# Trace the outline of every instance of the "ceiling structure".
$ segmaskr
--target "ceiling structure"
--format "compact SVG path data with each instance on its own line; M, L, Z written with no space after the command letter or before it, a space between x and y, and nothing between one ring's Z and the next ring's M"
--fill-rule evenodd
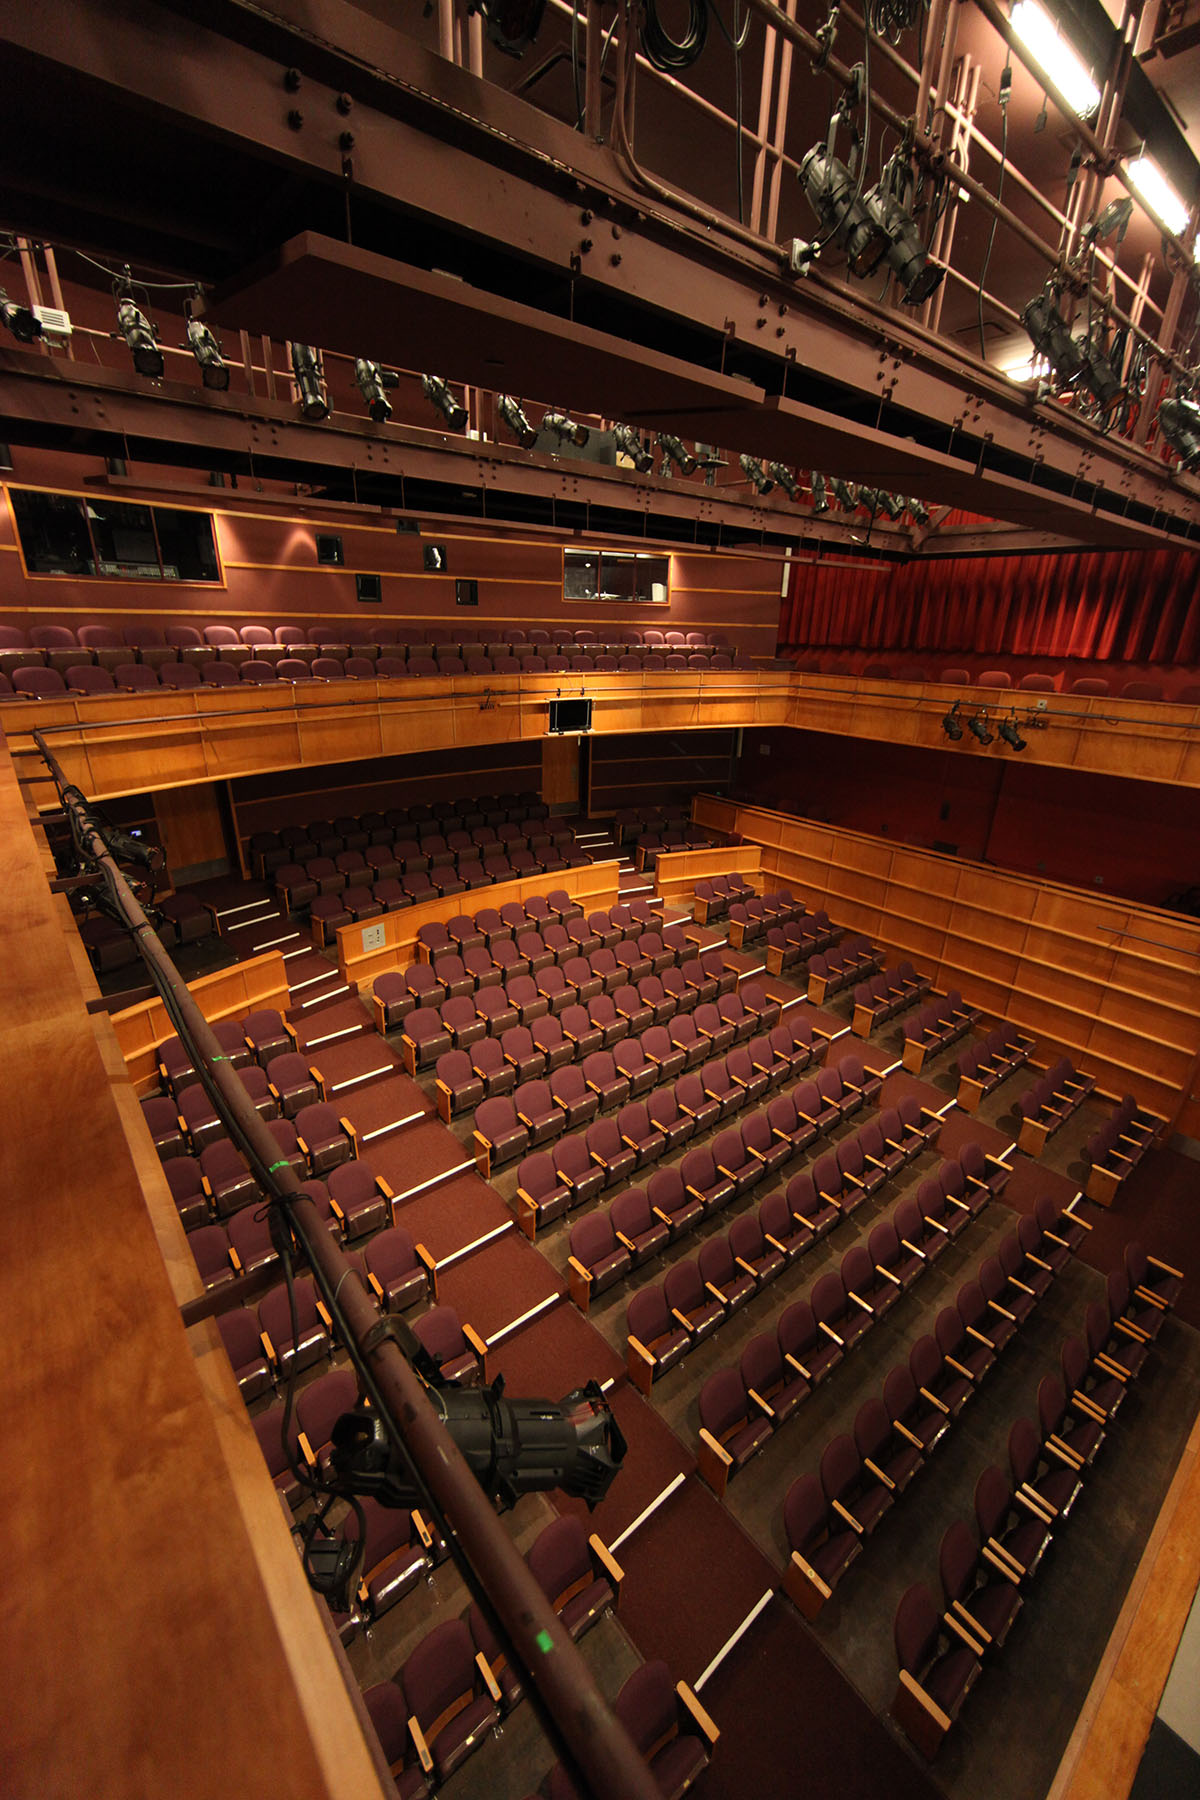
M44 0L36 7L0 0L0 44L8 118L0 164L6 227L25 236L204 285L213 324L393 364L722 447L721 488L675 486L706 507L744 505L786 540L861 539L866 518L804 517L737 484L740 451L1006 522L1005 533L955 534L957 550L1200 543L1200 484L1166 456L1155 428L1156 403L1191 362L1197 309L1191 243L1198 179L1187 137L1193 119L1189 6L1130 7L1117 30L1097 0L1053 7L1103 92L1099 110L1085 126L1026 63L997 0L933 0L892 43L843 7L822 69L817 0L741 0L745 45L738 55L715 25L693 66L667 74L641 55L623 3L550 0L535 40L519 58L500 54L462 0L399 9L385 0ZM809 146L824 139L852 65L869 62L869 103L852 107L835 145L849 159L852 123L865 137L863 188L901 147L919 179L912 210L949 272L929 298L911 307L883 268L858 281L830 242L803 276L792 274L788 246L822 235L796 172ZM1059 308L1137 375L1105 417L1076 392L1059 399L1001 371L1031 348L1019 315L1050 277L1060 280ZM1085 246L1084 227L1129 190L1124 165L1146 145L1193 212L1180 241L1135 203L1123 236ZM26 357L0 356L0 405L13 441L64 442L66 400L35 396ZM662 482L573 464L571 476L618 487L617 511L645 513ZM889 531L880 518L870 548L892 554L946 554L945 529ZM194 443L229 439L230 418L198 390L186 414ZM149 418L130 382L108 401ZM658 0L663 19L679 31L688 9ZM487 459L520 463L522 452L496 444Z

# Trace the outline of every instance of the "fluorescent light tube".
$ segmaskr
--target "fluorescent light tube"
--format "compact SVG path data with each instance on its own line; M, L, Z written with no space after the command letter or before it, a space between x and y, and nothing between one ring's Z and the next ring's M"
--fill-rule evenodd
M1101 96L1090 70L1062 32L1058 23L1037 0L1017 0L1010 13L1013 28L1043 73L1052 81L1079 117L1088 118L1097 110Z

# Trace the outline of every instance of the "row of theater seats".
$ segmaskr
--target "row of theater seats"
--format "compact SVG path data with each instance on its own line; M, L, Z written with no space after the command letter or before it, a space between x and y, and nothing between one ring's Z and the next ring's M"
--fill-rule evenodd
M809 998L816 1004L823 1004L825 1000L856 984L861 977L872 974L881 967L884 953L862 935L849 934L837 945L810 957L807 967Z
M939 1054L966 1034L978 1022L980 1011L964 1004L960 991L951 988L944 996L938 996L906 1023L903 1057L905 1067L914 1073L919 1073L926 1059Z
M883 968L868 980L855 986L853 996L854 1010L852 1028L857 1035L866 1037L879 1026L890 1022L930 992L931 983L929 978L918 973L910 961L901 961L894 970Z
M687 805L667 805L617 809L611 821L611 829L614 841L620 846L635 843L638 837L647 833L663 833L667 831L685 831L692 822Z
M710 924L726 916L732 900L754 896L754 886L740 873L732 872L726 875L715 876L709 880L697 880L693 891L692 914L698 923Z
M844 1254L839 1270L819 1276L808 1297L789 1304L764 1344L757 1341L750 1361L715 1371L699 1391L700 1472L719 1496L733 1474L739 1472L914 1282L924 1274L944 1248L976 1218L1008 1178L1005 1165L997 1165L998 1181L970 1177L960 1158L944 1160L936 1177L922 1183L917 1197L905 1196L879 1226ZM1027 1218L995 1257L986 1258L978 1273L980 1313L1008 1288L1030 1253L1025 1240L1035 1249L1042 1233L1033 1218ZM964 1146L979 1156L979 1146Z
M1125 1253L1126 1267L1109 1275L1106 1298L1088 1307L1086 1343L1072 1336L1060 1348L1061 1375L1046 1375L1037 1392L1037 1419L1018 1417L1008 1434L1008 1473L995 1463L982 1470L974 1489L974 1521L956 1519L943 1536L938 1554L943 1611L925 1582L914 1583L900 1599L892 1630L900 1677L891 1712L915 1745L930 1759L936 1754L980 1675L996 1660L1044 1556L1064 1528L1131 1381L1138 1376L1182 1283L1178 1273L1148 1259L1141 1245L1130 1244ZM1134 1288L1128 1271L1131 1265L1153 1277L1154 1289Z
M669 1087L663 1065L653 1062L633 1036L618 1044L615 1053L595 1052L585 1060L589 1073L572 1063L560 1069L549 1079L523 1082L511 1092L486 1099L475 1109L473 1138L477 1164L484 1175L589 1119L588 1160L604 1167L608 1184L622 1178L638 1157L625 1143L616 1121L603 1108L618 1108L662 1085L648 1104L648 1142L661 1154L693 1133L706 1131L717 1119L747 1103L757 1072L748 1046L708 1060L701 1069L681 1076ZM799 1021L778 1027L783 1039L778 1053L770 1043L758 1054L782 1060L789 1054L811 1056L807 1033Z
M1013 1073L1027 1063L1035 1046L1035 1040L1010 1023L1004 1022L961 1051L958 1060L959 1085L956 1102L965 1110L974 1112L983 1098L992 1092Z
M806 904L785 887L742 898L731 897L727 915L729 940L736 950L760 940L769 928L785 928L790 924L798 924L808 917Z
M658 830L640 832L634 843L634 863L640 871L650 871L656 867L658 855L712 848L725 842L725 836L713 828L687 823L676 826L664 825Z
M722 1102L733 1092L748 1104L824 1060L828 1042L815 1036L807 1022L793 1018L725 1056L690 1076L679 1076L672 1091L662 1088L626 1119L625 1110L646 1087L636 1087L625 1071L639 1066L598 1052L584 1059L583 1072L602 1114L617 1111L616 1125L602 1116L582 1135L562 1137L550 1151L528 1154L518 1166L517 1221L532 1238L537 1227L593 1200L603 1189L624 1179L637 1166L639 1147L656 1144L656 1132L666 1141L659 1154L669 1154L716 1126L722 1116ZM690 1220L692 1203L704 1204L700 1193L687 1200L673 1171L652 1178L652 1201L680 1227ZM812 1081L802 1083L795 1096L821 1111L825 1092L848 1098L849 1090L837 1072L829 1072L819 1087ZM779 1095L768 1110L766 1136L769 1141L776 1117L796 1119L792 1098ZM778 1102L786 1099L791 1112L777 1113Z
M199 941L214 934L218 927L214 910L185 889L162 896L146 906L147 914L164 946L168 949ZM132 934L106 914L87 912L76 915L80 937L91 964L97 974L132 965L140 960Z
M810 957L824 951L836 943L842 934L842 928L834 924L823 908L813 913L794 917L783 926L768 926L765 935L765 960L768 971L778 976L802 963L806 965ZM744 942L749 928L746 921L761 915L751 914L751 902L731 902L730 912L733 916L735 906L739 909L734 921Z
M1168 692L1165 682L1139 677L1129 678L1117 685L1118 677L1078 677L1069 679L1064 669L1056 673L1030 672L1014 681L1011 671L995 669L974 673L962 667L950 667L932 674L922 668L894 667L885 662L869 662L858 672L845 663L835 662L824 668L805 659L797 662L799 672L844 677L860 674L867 679L890 679L912 683L934 683L1047 694L1065 693L1103 697L1109 695L1136 700L1162 700L1191 705L1200 704L1200 684L1186 680Z
M1086 1143L1083 1156L1089 1167L1086 1191L1089 1198L1110 1206L1122 1182L1136 1167L1146 1152L1158 1142L1164 1121L1139 1108L1133 1095L1125 1095L1111 1117Z
M433 856L420 853L419 845L426 836L446 838L449 832L487 830L497 844L519 840L526 845L542 831L549 837L548 808L533 791L519 794L482 795L376 810L281 825L277 830L258 830L250 834L245 847L247 866L256 879L268 879L285 863L302 862L311 855L335 856L341 852L405 846L402 864L411 857L413 868L428 867ZM566 835L571 829L564 825L556 827Z
M366 852L342 852L335 858L311 857L305 864L285 863L274 871L273 881L280 903L289 913L307 909L318 948L330 942L341 925L503 883L582 866L591 860L567 834L555 834L535 849L488 847L443 852L444 859L427 867L408 866L403 874L391 871L423 861L433 840L412 855L416 845L400 841L391 851L376 846Z
M661 1282L638 1291L627 1306L627 1365L631 1378L647 1393L651 1383L715 1331L768 1282L789 1268L853 1210L818 1189L815 1171L795 1174L785 1189L774 1188L761 1202L757 1214L745 1213L734 1222L725 1239L712 1240L694 1260L673 1266ZM923 1131L905 1123L899 1110L890 1107L846 1144L855 1146L847 1160L871 1160L864 1148L869 1133L883 1158L876 1166L893 1173L927 1147ZM684 1183L683 1172L667 1169L652 1177L646 1191L652 1210L672 1223L672 1235L711 1211L704 1188ZM782 1128L778 1103L772 1103L766 1114L767 1139L760 1151L764 1176L773 1176L815 1135L815 1122L808 1118L798 1144L791 1123L799 1115L792 1096L780 1096L786 1103ZM872 1233L869 1247L888 1260L899 1254L892 1225L884 1220ZM721 1152L722 1133L711 1150L717 1173L739 1190L737 1173ZM741 1128L742 1146L754 1152L758 1115Z
M1014 1110L1022 1122L1020 1148L1027 1153L1038 1155L1050 1137L1063 1126L1095 1089L1095 1078L1078 1071L1066 1057L1059 1059L1020 1094L1014 1104Z
M884 1381L881 1395L862 1404L851 1433L832 1438L822 1454L816 1475L798 1477L784 1498L783 1525L790 1556L783 1581L786 1591L806 1617L814 1619L864 1547L865 1542L952 1427L997 1362L1019 1325L992 1306L980 1313L978 1289L986 1278L982 1264L976 1278L961 1287L957 1302L939 1312L933 1331L916 1340L907 1359L893 1367ZM1030 1249L1021 1265L1039 1282L1038 1299L1069 1261L1086 1232L1070 1212L1061 1212L1048 1195L1039 1198L1035 1218L1023 1221ZM1033 1309L1028 1296L1018 1287L1012 1291Z

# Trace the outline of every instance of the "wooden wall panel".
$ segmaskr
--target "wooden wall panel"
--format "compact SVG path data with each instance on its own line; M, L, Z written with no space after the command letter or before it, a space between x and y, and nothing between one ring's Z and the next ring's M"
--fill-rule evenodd
M376 975L391 969L402 968L416 958L415 944L422 924L445 921L462 913L522 900L529 896L564 889L587 911L605 909L616 903L619 890L619 865L614 860L572 867L549 875L496 884L390 913L366 926L355 924L339 927L337 934L338 963L344 978L358 985L365 998ZM382 931L382 944L364 948L364 934L368 945Z
M841 922L871 935L893 955L910 956L942 992L954 985L992 1017L1007 1017L1036 1035L1040 1062L1065 1053L1097 1078L1101 1090L1116 1095L1131 1090L1150 1110L1174 1118L1185 1101L1200 1045L1200 924L1153 909L1043 883L719 798L701 795L693 808L696 820L733 831L762 845L764 882L776 877L794 885Z
M176 871L225 859L227 855L222 811L217 790L207 783L160 790L154 793L154 813L167 858L167 870L173 877Z
M286 1009L290 999L284 960L279 951L270 951L189 983L189 991L210 1024L258 1008ZM112 1024L131 1080L139 1094L146 1094L157 1085L155 1053L158 1045L176 1033L162 1002L155 997L112 1015Z
M549 807L577 811L580 794L580 776L581 744L579 738L548 736L541 741L541 797Z

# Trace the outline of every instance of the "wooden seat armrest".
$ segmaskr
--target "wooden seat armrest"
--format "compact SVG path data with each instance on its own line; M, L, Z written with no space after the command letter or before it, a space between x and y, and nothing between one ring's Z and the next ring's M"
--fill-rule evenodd
M715 1744L720 1734L718 1728L687 1683L681 1680L676 1683L676 1693L681 1704L699 1732L705 1739L710 1747Z
M860 1309L873 1318L875 1315L875 1309L871 1304L855 1292L851 1291L848 1294L848 1298L860 1307Z
M843 1183L848 1182L853 1187L863 1192L865 1184L862 1179L848 1172L844 1172L842 1177Z
M837 1334L824 1320L818 1321L818 1328L826 1333L826 1334L838 1347L844 1349L844 1339Z
M949 1416L950 1408L938 1397L922 1385L918 1391L926 1400L945 1416Z
M927 1226L939 1232L945 1236L950 1236L948 1228L938 1220L922 1215Z
M1003 1158L994 1156L989 1153L985 1153L985 1161L993 1167L1007 1174L1012 1174L1012 1165L1005 1162Z
M757 1281L758 1275L757 1270L740 1256L734 1258L736 1265Z
M724 1306L728 1304L726 1297L722 1291L711 1282L706 1281L705 1286L709 1293Z
M864 1527L850 1511L838 1500L834 1499L831 1503L833 1509L852 1529L859 1536L864 1536Z
M390 1186L384 1178L376 1175L375 1180L376 1188L384 1199L390 1202L394 1200L394 1192Z
M884 1140L891 1148L901 1154L904 1154L904 1149L902 1144L898 1143L894 1140L889 1138Z
M863 1466L871 1472L877 1480L891 1491L895 1491L895 1483L870 1457L864 1457Z
M982 1554L997 1571L1003 1574L1011 1581L1018 1585L1020 1577L1028 1573L1027 1569L995 1538L990 1538L982 1545Z
M408 1721L409 1729L423 1773L428 1776L433 1773L433 1760L418 1722L414 1716L410 1716Z
M939 1129L944 1122L940 1114L925 1107L921 1107L920 1111L922 1117L937 1125Z
M823 1602L831 1597L832 1589L802 1556L798 1551L791 1551L790 1566L798 1571L804 1582L814 1589Z
M961 1602L954 1601L950 1610L945 1616L947 1624L951 1624L951 1618L965 1630L981 1648L993 1643L992 1637Z
M986 1179L977 1177L973 1175L967 1175L966 1179L975 1188L980 1189L986 1192L990 1192L990 1186Z
M268 1082L268 1091L277 1104L282 1105L282 1097L279 1090L274 1083Z
M1048 1525L1052 1524L1058 1512L1026 1483L1022 1483L1014 1492L1014 1501L1024 1506L1030 1514L1044 1524Z
M925 1448L920 1439L905 1426L901 1420L892 1420L893 1429L905 1437L912 1446L924 1454Z
M533 1121L524 1113L517 1109L517 1116L521 1123L525 1125L527 1129L533 1130Z
M1074 1409L1083 1413L1097 1423L1102 1424L1107 1424L1108 1416L1087 1394L1077 1389L1070 1395L1070 1404Z
M777 1239L769 1233L764 1233L764 1241L774 1249L786 1257L787 1253L785 1246Z
M1114 1329L1133 1340L1143 1344L1149 1342L1149 1333L1141 1329L1125 1318L1117 1318L1113 1322Z
M820 1129L817 1120L805 1113L797 1109L797 1117L812 1126L815 1131Z
M1147 1288L1138 1286L1134 1291L1136 1297L1160 1311L1165 1312L1169 1310L1168 1304L1164 1299Z
M1129 1371L1114 1360L1108 1358L1102 1351L1095 1358L1095 1365L1105 1373L1119 1380L1123 1385L1129 1381Z
M411 1514L412 1523L426 1550L432 1550L433 1544L433 1537L428 1525L419 1511L413 1510Z
M333 1329L332 1318L323 1301L318 1299L315 1304L318 1315L321 1319L327 1331L332 1333Z
M970 1208L964 1201L953 1195L946 1195L945 1197L947 1204L959 1210L969 1212ZM977 1184L986 1190L987 1184L981 1182Z
M953 1722L949 1715L936 1703L915 1678L906 1669L900 1669L899 1674L899 1685L940 1733L945 1734L950 1730Z
M343 1209L339 1203L330 1196L329 1201L330 1209L339 1224L344 1230L346 1222L345 1214Z
M1083 1469L1086 1460L1076 1452L1070 1449L1055 1433L1045 1440L1044 1448L1056 1456L1068 1467L1077 1472Z
M1183 1273L1155 1256L1146 1255L1148 1264L1160 1270L1165 1274L1181 1281L1184 1279Z
M591 1534L588 1541L589 1550L594 1574L598 1578L607 1578L614 1591L614 1597L619 1597L620 1588L624 1578L624 1571L598 1534Z
M753 1388L747 1388L747 1394L749 1399L758 1406L766 1417L774 1423L776 1416L775 1411L768 1401Z
M469 1323L463 1322L462 1330L464 1338L479 1359L486 1379L486 1360L488 1352L487 1344Z
M591 1272L572 1255L568 1259L568 1267L589 1287L593 1278Z
M278 1366L278 1357L269 1334L265 1332L260 1332L259 1336L267 1362L273 1366Z
M792 1367L806 1380L811 1382L812 1378L810 1370L804 1365L791 1352L784 1352L784 1360Z
M726 1469L732 1468L733 1462L733 1457L717 1439L705 1428L701 1427L699 1433L701 1441Z
M988 1304L991 1309L996 1311L1001 1316L1016 1324L1017 1322L1014 1314L1003 1307L997 1302L989 1300Z
M943 1622L949 1633L958 1639L979 1658L983 1653L983 1643L972 1634L964 1621L960 1619L955 1611L951 1610L943 1614Z
M698 1116L696 1111L681 1101L677 1101L680 1110L688 1116L694 1119Z
M633 1241L621 1231L617 1230L615 1233L617 1240L629 1251L631 1255L635 1253L636 1247Z
M692 1329L691 1322L686 1315L679 1311L679 1309L672 1307L671 1314L677 1321L679 1325L690 1333Z
M704 1192L695 1188L689 1184L685 1188L685 1192L702 1203L706 1202Z
M1010 1285L1028 1296L1032 1298L1036 1298L1035 1290L1025 1283L1019 1280L1015 1276L1009 1278Z
M747 1146L750 1156L760 1163L765 1164L766 1159L764 1154L752 1146Z
M378 1278L374 1273L369 1271L368 1274L368 1284L382 1306L384 1299L383 1288Z
M310 1150L308 1145L304 1138L297 1134L297 1146L307 1160L310 1155Z
M1094 1228L1094 1224L1090 1222L1074 1211L1074 1204L1070 1203L1065 1210L1065 1216L1069 1216L1073 1223L1077 1224L1090 1233Z
M670 1229L672 1225L672 1221L669 1215L656 1206L652 1206L651 1211L656 1218Z
M831 1043L838 1034L829 1031L813 1023L812 1028L813 1036L825 1039L826 1043Z
M975 1328L967 1325L966 1330L968 1335L976 1339L978 1342L994 1352L996 1348L994 1341L989 1339Z
M315 1470L317 1465L317 1458L306 1435L302 1430L298 1435L298 1446L306 1466L311 1470Z
M886 1165L868 1154L864 1159L872 1166L886 1174L887 1170Z
M969 1382L974 1380L966 1366L960 1363L950 1355L944 1357L945 1364Z
M928 1254L905 1238L900 1240L903 1247L916 1256L923 1262L928 1262Z
M1048 1273L1053 1272L1050 1264L1043 1259L1030 1252L1027 1255L1026 1260Z

